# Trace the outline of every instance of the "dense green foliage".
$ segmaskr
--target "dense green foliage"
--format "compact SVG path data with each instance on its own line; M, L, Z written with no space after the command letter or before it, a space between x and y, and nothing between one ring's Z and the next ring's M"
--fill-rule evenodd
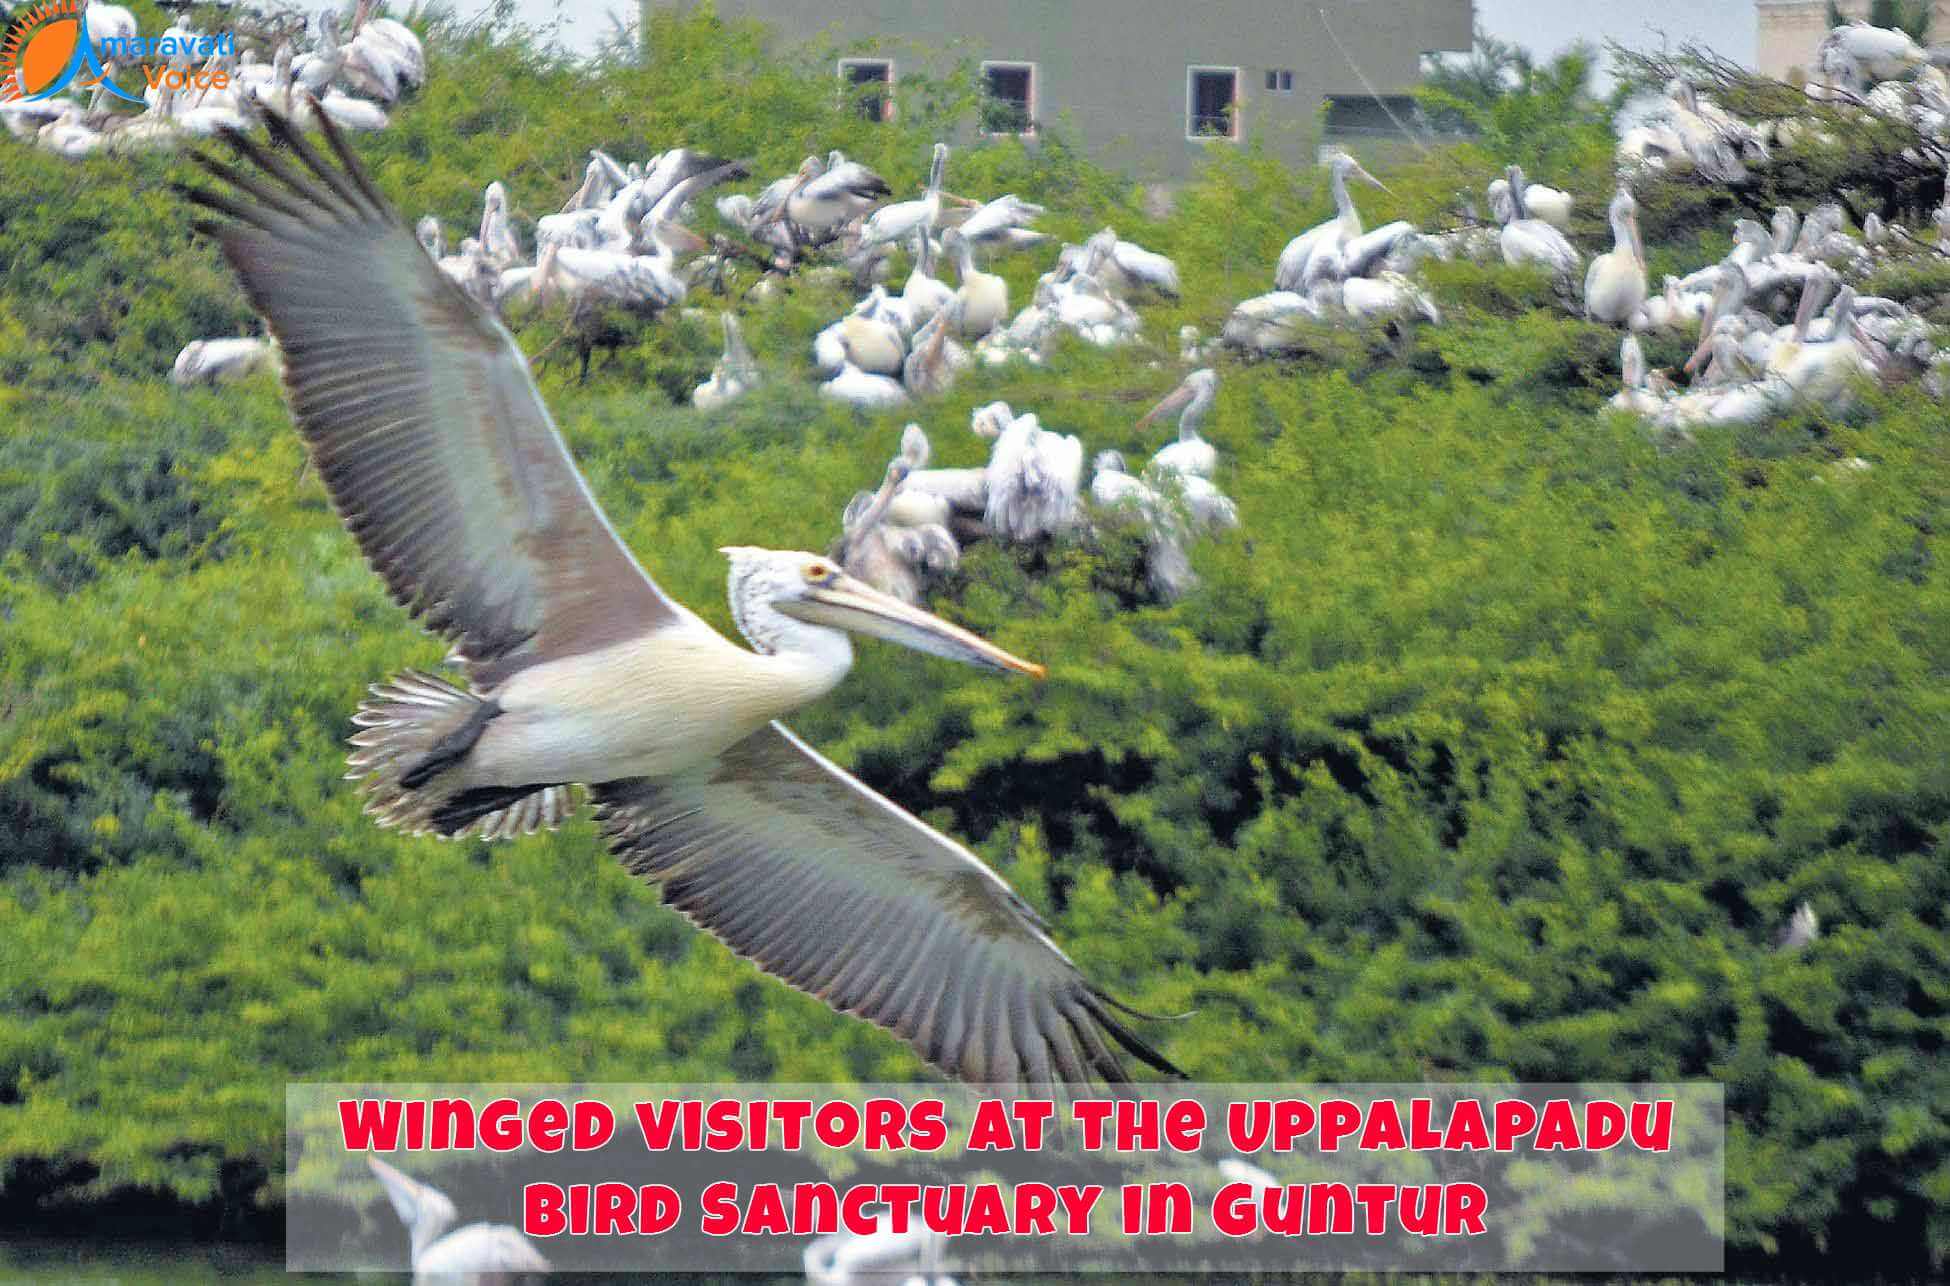
M1193 1016L1145 1031L1204 1080L1714 1079L1728 1087L1728 1235L1744 1263L1788 1267L1827 1252L1860 1271L1924 1272L1950 1252L1950 853L1950 585L1940 561L1950 517L1950 449L1939 410L1914 389L1878 396L1844 420L1801 417L1661 453L1636 422L1600 412L1616 375L1616 334L1565 316L1545 282L1507 271L1444 265L1432 273L1447 324L1292 364L1226 364L1212 436L1244 528L1195 552L1203 587L1170 608L1146 600L1135 542L1113 535L1031 552L973 548L936 607L1052 668L1037 687L878 645L799 729L882 791L969 841L1039 907L1083 969L1137 1006ZM11 146L0 195L0 1021L0 1162L7 1189L158 1187L190 1199L277 1200L285 1080L899 1080L921 1071L902 1045L765 979L679 920L605 858L590 824L498 847L405 840L370 826L340 774L347 716L370 681L441 655L387 600L309 476L273 383L180 393L162 378L182 342L252 326L239 292L165 184L191 167L159 156L66 161ZM481 33L437 40L430 87L360 149L406 215L472 221L484 183L504 179L524 220L558 207L592 145L631 159L679 142L752 158L760 176L837 145L915 190L933 131L975 109L966 78L904 87L900 122L870 126L834 97L828 62L762 60L754 29L661 17L643 64L575 70ZM746 317L770 383L714 421L678 404L715 357L715 326L671 319L577 384L570 363L551 364L540 383L599 497L666 588L729 633L719 544L826 547L848 495L878 479L904 417L857 418L814 397L805 345L846 297L808 284ZM1186 298L1147 310L1145 347L1061 352L1047 369L982 370L918 413L946 464L979 463L968 408L1001 396L1097 448L1149 454L1136 414L1176 381L1176 331L1263 290L1283 241L1328 208L1321 182L1250 149L1218 154L1162 221L1145 217L1135 187L1048 140L956 152L950 187L1048 202L1050 230L1071 238L1105 224L1180 261ZM1460 146L1391 172L1368 217L1427 221L1511 158L1576 194L1593 227L1610 182L1601 112L1542 131L1523 105L1501 110L1509 152ZM1646 221L1656 269L1702 262L1705 231ZM1827 927L1804 953L1774 953L1771 937L1804 898ZM1018 302L1044 262L1003 261ZM537 353L560 325L544 317L520 335Z

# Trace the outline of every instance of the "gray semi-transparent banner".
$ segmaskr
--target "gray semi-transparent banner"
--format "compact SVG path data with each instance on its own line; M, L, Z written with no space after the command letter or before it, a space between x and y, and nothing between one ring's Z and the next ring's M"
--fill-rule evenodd
M433 1085L294 1084L287 1087L287 1267L294 1271L799 1271L815 1282L917 1272L1458 1271L1689 1273L1723 1269L1724 1094L1718 1084L1398 1084L1284 1085L1175 1083L1129 1087L1120 1096L1051 1098L943 1084Z

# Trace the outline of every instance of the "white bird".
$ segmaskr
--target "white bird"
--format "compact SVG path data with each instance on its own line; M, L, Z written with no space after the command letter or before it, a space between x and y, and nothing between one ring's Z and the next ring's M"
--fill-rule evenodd
M510 222L506 189L499 181L488 184L484 192L483 209L478 235L484 257L498 271L520 266L525 259Z
M1181 290L1179 270L1172 259L1131 242L1125 241L1110 232L1110 252L1100 275L1111 292L1120 297L1126 297L1141 287L1167 298L1177 298Z
M1028 231L1027 225L1046 212L1043 206L1023 201L1013 194L1007 194L972 210L954 224L961 235L972 243L993 244L1005 248L1014 248L1019 244L1018 233L1028 232L1032 244L1046 240L1045 235Z
M1367 324L1419 316L1437 324L1441 321L1440 312L1431 296L1401 273L1386 270L1377 277L1351 277L1341 283L1341 306L1349 318Z
M917 253L911 270L901 292L901 301L905 306L905 332L910 334L929 321L956 296L957 292L935 276L934 239L923 230L916 233Z
M1083 450L1080 438L1044 430L1035 414L1011 415L1005 405L995 404L1002 408L986 472L988 490L984 521L991 533L1002 539L1021 542L1062 535L1075 526L1079 513L1079 492L1082 484Z
M942 1273L944 1237L924 1227L912 1227L904 1232L881 1230L865 1234L834 1233L814 1239L802 1254L806 1280L816 1286L864 1286L873 1282L889 1283L906 1276L902 1286L918 1281L925 1286L955 1286L954 1279Z
M1114 514L1121 513L1141 526L1147 583L1162 602L1173 602L1198 584L1188 554L1189 534L1183 515L1154 487L1128 473L1122 453L1104 450L1095 457L1090 499L1097 508Z
M266 121L281 160L244 135L231 143L252 166L252 186L196 195L222 218L222 250L285 353L293 413L332 502L397 601L450 643L470 687L412 671L380 686L358 714L351 765L379 822L416 833L509 837L562 821L573 807L572 783L588 783L601 835L629 870L657 882L666 901L747 959L842 1011L891 1029L937 1067L971 1082L1086 1083L1125 1076L1117 1048L1174 1071L1116 1018L1112 1004L1051 941L1023 900L973 854L871 791L774 722L831 691L851 669L853 630L982 667L1041 677L1041 668L947 622L853 581L819 554L729 547L731 615L755 650L739 649L665 594L633 558L599 508L541 400L518 346L487 310L446 285L334 127L323 125L334 165L280 117Z
M946 143L937 142L934 146L927 185L923 197L917 200L888 204L874 211L861 226L860 243L863 247L901 243L920 230L931 233L940 216L942 186L949 149Z
M1905 30L1873 26L1863 20L1857 19L1831 29L1818 47L1817 56L1831 48L1836 49L1870 80L1895 80L1924 65L1929 58L1926 52Z
M721 313L724 348L720 361L714 366L710 379L693 391L693 405L701 410L710 411L722 408L748 391L758 382L758 369L735 316L728 311Z
M409 1233L414 1282L494 1280L517 1274L549 1272L550 1262L514 1227L504 1224L473 1223L455 1229L459 1214L450 1198L434 1187L412 1179L376 1156L367 1155L368 1166L380 1182L391 1205Z
M1218 374L1208 367L1190 372L1182 382L1139 421L1136 427L1141 430L1164 415L1179 411L1178 438L1152 456L1151 467L1164 472L1208 478L1217 470L1217 450L1197 432L1216 403Z
M180 351L173 365L170 378L173 384L184 387L235 381L261 370L276 371L280 365L276 345L266 338L237 337L193 340Z
M828 168L816 157L807 157L795 185L780 206L779 213L816 244L831 238L840 227L864 215L877 201L891 193L891 189L881 176L858 162L845 162Z
M1520 167L1511 164L1507 172L1510 198L1499 241L1505 262L1512 265L1537 264L1548 268L1559 275L1574 272L1581 262L1581 257L1559 230L1543 220L1530 216L1525 199L1526 184Z
M1638 224L1636 203L1628 190L1621 186L1611 202L1609 216L1614 238L1614 250L1594 257L1587 271L1584 286L1584 306L1587 318L1613 325L1626 325L1639 313L1646 300L1648 290L1644 252Z
M908 399L907 393L899 380L863 370L849 356L836 376L820 385L821 396L847 403L863 410L877 410L904 404Z
M1261 354L1276 354L1292 350L1300 340L1296 327L1304 323L1323 323L1330 319L1321 299L1294 291L1275 291L1247 299L1235 306L1221 330L1222 341L1237 348ZM1339 287L1332 290L1338 297Z
M1775 950L1792 953L1803 950L1820 937L1820 921L1810 902L1803 901L1798 906L1787 924L1776 937Z
M902 369L907 349L897 326L876 316L859 314L855 312L840 321L840 338L852 362L862 370L881 375L897 376Z
M1821 342L1809 337L1810 323L1818 300L1823 292L1820 283L1812 278L1803 293L1790 338L1777 344L1768 362L1768 376L1784 384L1795 400L1833 410L1847 406L1857 379L1874 374L1867 357L1856 341L1850 327L1855 292L1852 286L1842 286L1833 311L1832 335Z
M842 517L843 533L834 551L846 573L887 594L914 605L920 605L927 580L951 572L959 563L960 549L945 524L899 525L889 521L896 491L912 468L904 458L898 457L889 464L879 492L857 494Z
M1628 333L1622 341L1620 355L1623 388L1607 403L1611 409L1647 417L1657 415L1663 401L1647 387L1648 370L1643 351L1636 336Z
M1334 216L1291 240L1281 254L1275 271L1275 287L1280 290L1298 290L1304 277L1308 261L1320 246L1344 242L1360 236L1363 231L1361 219L1347 188L1346 181L1350 174L1388 192L1386 185L1372 175L1350 154L1336 151L1328 161L1331 194L1336 208Z
M949 389L962 371L972 365L973 358L952 336L961 329L960 302L957 298L934 316L926 326L916 333L914 345L903 364L902 381L908 392L917 397L938 396Z
M1529 216L1540 219L1563 232L1570 232L1570 214L1575 199L1564 191L1542 184L1526 183L1523 196ZM1507 222L1509 217L1506 212L1511 202L1511 185L1507 179L1497 179L1488 184L1487 195L1493 216L1500 222Z
M955 256L959 283L955 295L959 301L961 334L970 338L978 338L989 333L1008 317L1008 289L1006 281L999 275L978 270L975 264L971 244L959 231L949 230L944 236L943 245Z

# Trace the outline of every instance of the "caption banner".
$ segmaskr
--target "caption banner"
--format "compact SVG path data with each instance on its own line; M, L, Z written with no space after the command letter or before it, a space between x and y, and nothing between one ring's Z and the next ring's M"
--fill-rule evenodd
M1146 1085L1120 1097L1043 1098L945 1085L311 1085L288 1086L288 1267L295 1272L409 1268L414 1254L460 1254L467 1235L527 1250L555 1270L816 1272L828 1260L977 1272L1347 1270L1707 1273L1723 1268L1723 1099L1719 1085Z

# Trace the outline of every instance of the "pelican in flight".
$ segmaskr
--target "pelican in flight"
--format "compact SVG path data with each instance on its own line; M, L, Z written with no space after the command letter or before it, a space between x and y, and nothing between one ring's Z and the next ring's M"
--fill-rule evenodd
M486 1280L517 1274L549 1272L550 1263L517 1229L505 1224L474 1223L454 1230L459 1215L451 1199L439 1190L411 1178L373 1155L366 1160L409 1234L415 1281Z
M356 716L350 765L379 824L417 833L505 838L556 824L573 811L572 783L587 785L605 843L628 870L657 884L665 901L755 964L834 1008L889 1028L944 1072L975 1083L1082 1084L1126 1079L1124 1052L1166 1073L1177 1069L1120 1021L1118 1002L1091 984L1048 935L1033 909L970 851L867 788L776 721L834 689L852 666L854 632L980 667L1042 678L1044 669L944 620L853 580L824 555L728 545L731 615L753 649L738 648L664 593L622 543L571 458L512 337L493 315L438 272L327 117L319 121L331 161L279 116L266 118L276 153L238 133L227 137L244 166L201 157L221 186L194 190L193 200L222 218L204 222L284 352L293 418L337 510L396 601L452 644L468 686L410 670L377 687Z

